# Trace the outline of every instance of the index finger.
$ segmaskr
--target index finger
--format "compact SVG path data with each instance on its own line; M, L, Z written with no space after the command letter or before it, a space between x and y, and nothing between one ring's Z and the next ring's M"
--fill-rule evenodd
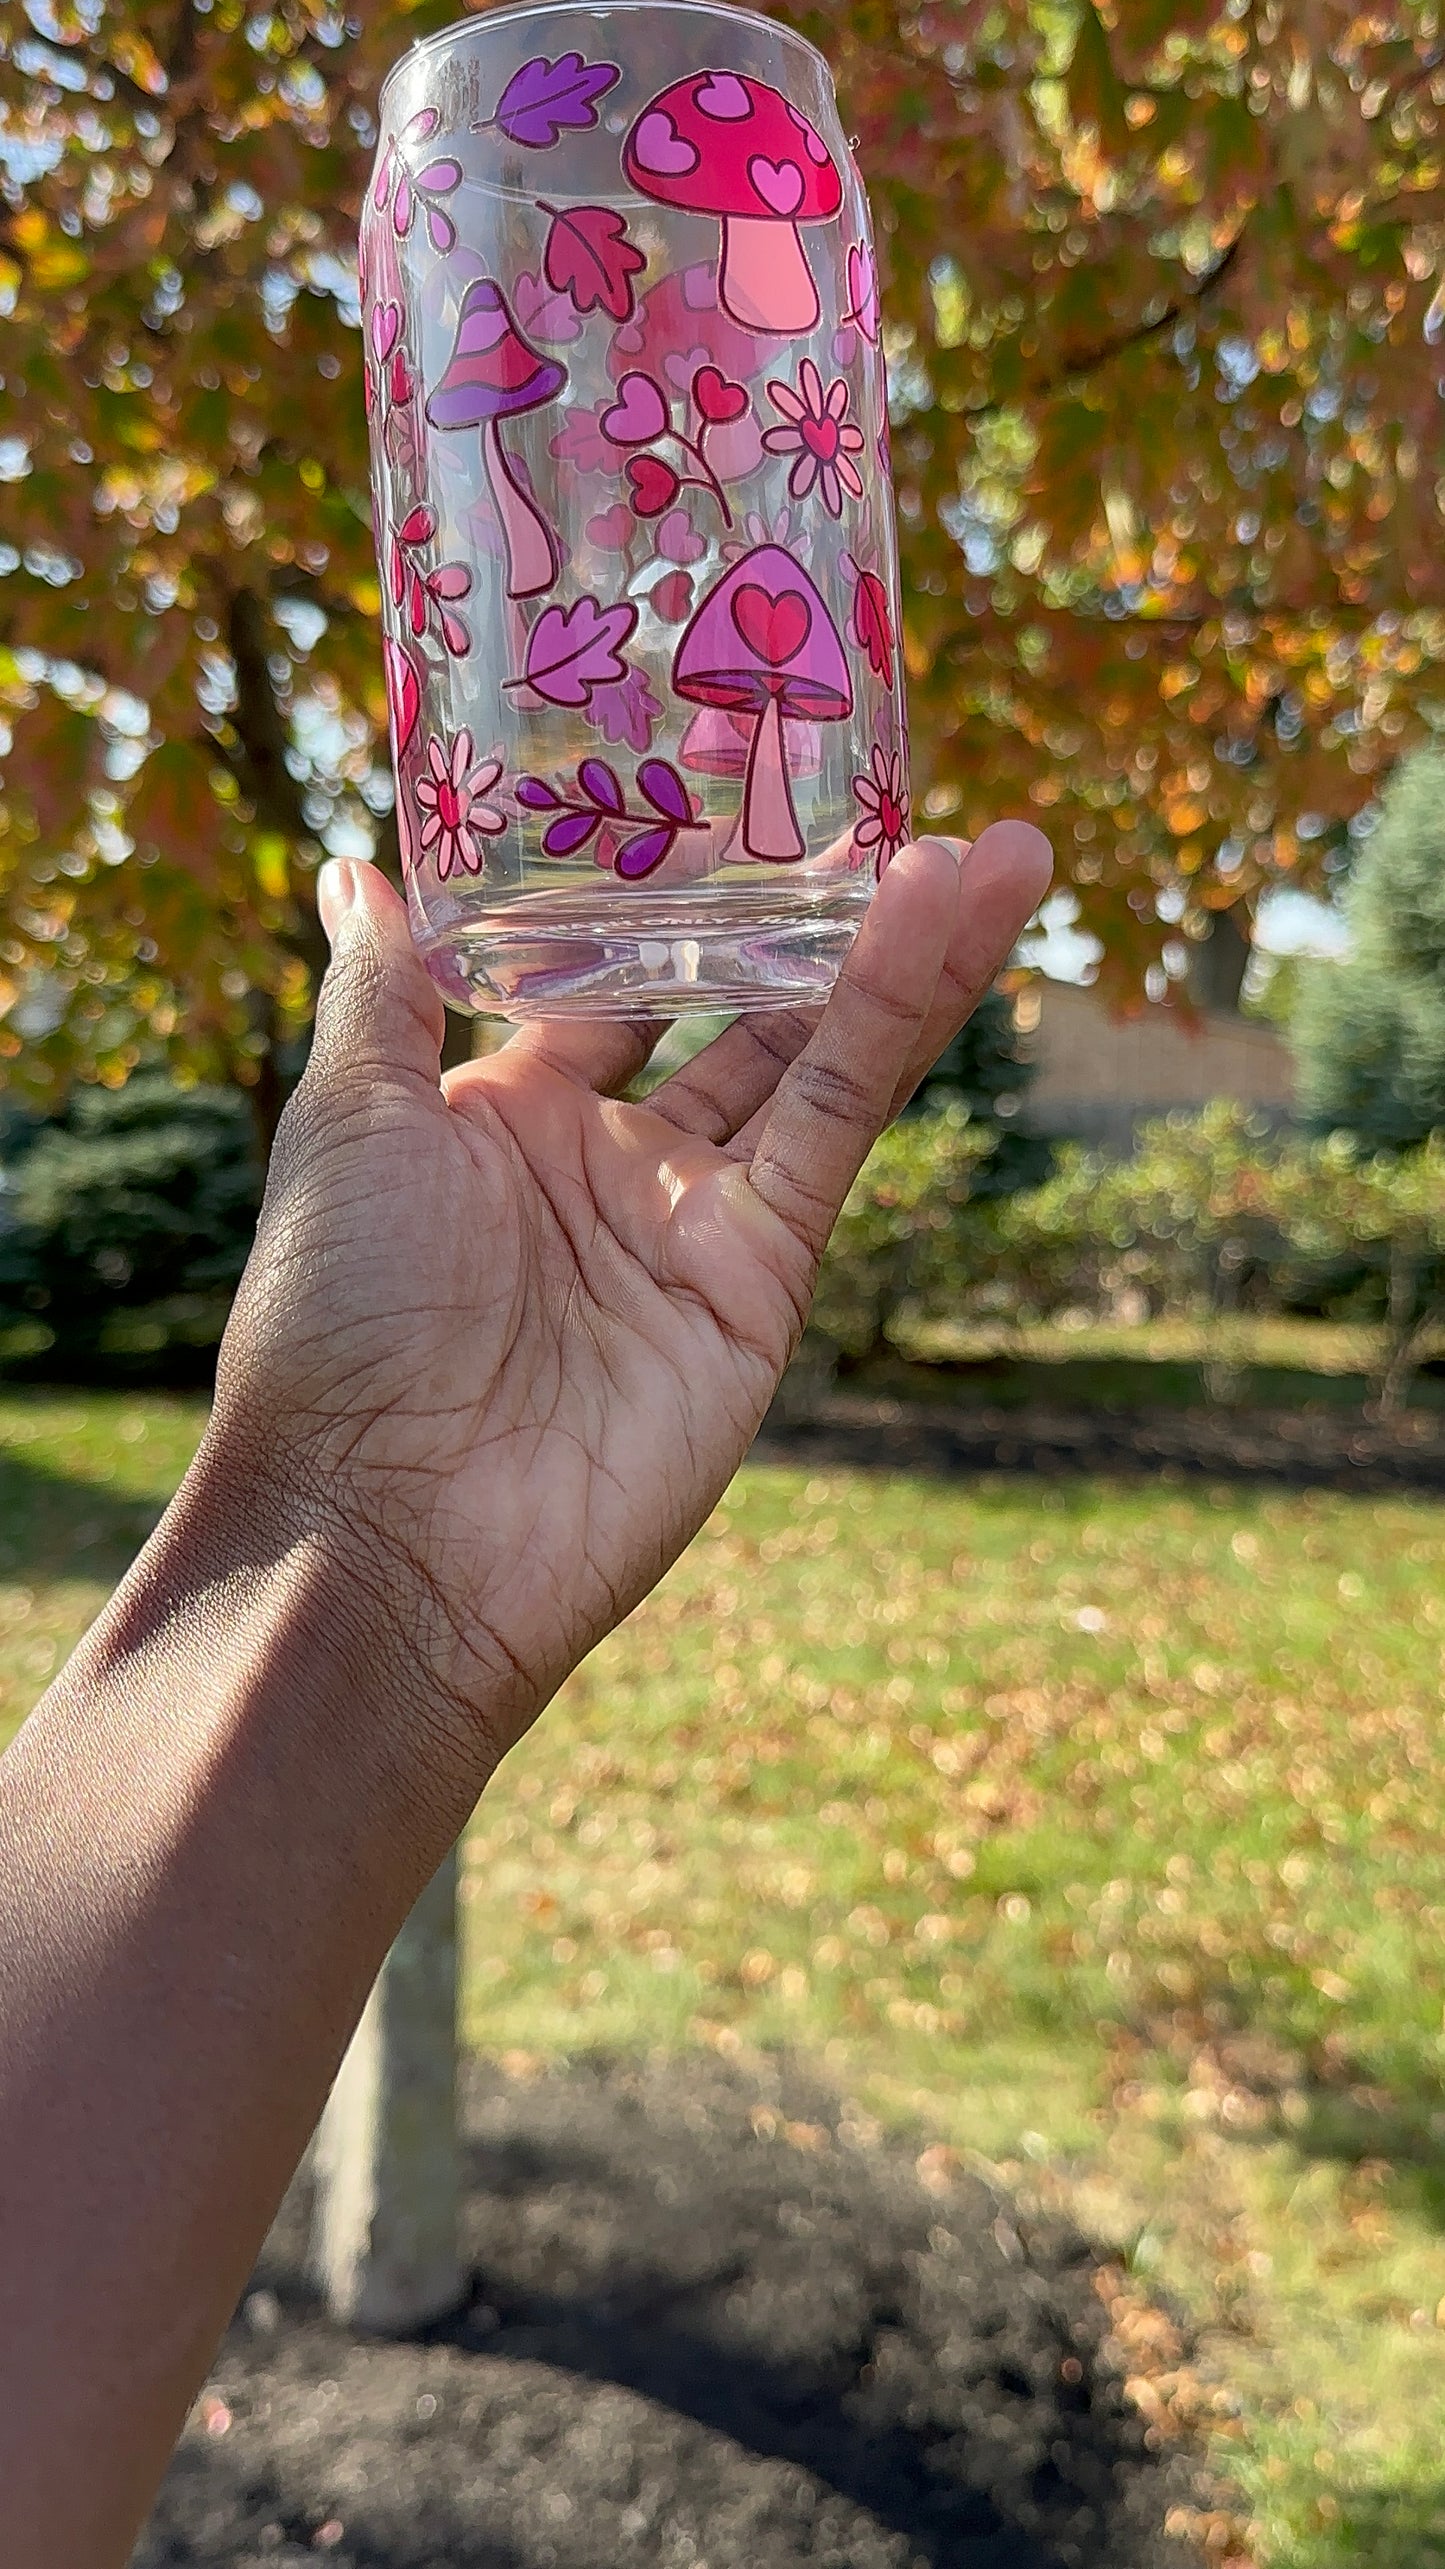
M783 1074L751 1155L751 1191L814 1257L820 1257L849 1189L892 1110L894 1097L907 1074L934 1000L958 909L960 886L958 850L952 842L927 838L905 849L887 869L811 1040Z

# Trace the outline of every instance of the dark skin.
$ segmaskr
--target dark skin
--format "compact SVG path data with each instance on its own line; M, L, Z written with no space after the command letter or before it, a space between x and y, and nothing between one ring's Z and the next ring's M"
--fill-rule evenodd
M574 1666L650 1589L704 1521L746 1452L800 1332L830 1227L872 1142L979 1000L1048 886L1049 852L1037 830L1005 822L966 850L929 840L894 861L826 1011L744 1019L641 1106L618 1101L661 1029L559 1022L526 1026L499 1055L438 1078L442 1012L389 886L363 866L328 868L321 901L333 948L311 1068L282 1124L257 1243L223 1348L213 1419L192 1471L133 1572L0 1764L0 2447L5 2569L122 2569L182 2421L316 2116L389 1941L495 1771Z

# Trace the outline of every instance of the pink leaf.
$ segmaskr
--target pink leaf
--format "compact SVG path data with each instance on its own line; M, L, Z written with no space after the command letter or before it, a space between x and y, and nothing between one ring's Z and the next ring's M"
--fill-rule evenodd
M427 585L434 598L452 600L465 598L469 594L473 578L468 567L458 563L450 563L439 567L427 576Z
M644 672L631 668L622 683L594 690L587 717L611 744L626 744L639 753L647 751L656 725L661 720L663 708Z
M471 631L464 621L447 610L442 610L440 618L442 636L447 651L454 657L463 657L471 650Z
M628 238L625 216L610 207L584 206L556 210L548 238L544 262L547 279L556 291L569 295L577 311L586 314L602 307L620 324L629 320L635 309L634 277L646 267L645 255Z
M434 512L426 506L417 506L409 512L398 531L399 541L405 545L418 545L429 541L435 531L436 521Z
M561 428L551 441L551 452L556 461L569 463L583 475L592 475L613 471L617 458L610 442L602 436L598 413L580 408L567 411Z
M582 335L582 323L569 295L552 291L541 277L530 271L522 271L515 280L513 295L514 313L522 333L531 340L554 346L571 344Z
M622 650L635 629L639 610L629 601L604 610L585 595L568 608L550 606L539 619L529 639L525 678L545 702L578 709L588 705L595 689L620 683L628 673Z

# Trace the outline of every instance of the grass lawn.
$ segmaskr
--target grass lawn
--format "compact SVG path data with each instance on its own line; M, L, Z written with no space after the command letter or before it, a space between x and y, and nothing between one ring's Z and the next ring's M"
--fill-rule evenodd
M1445 1807L1445 1514L1427 1502L1130 1484L923 1481L750 1467L661 1593L593 1657L490 1792L468 1843L468 2036L479 2045L535 2054L599 2045L790 2045L810 2052L868 2110L931 2149L978 2155L1024 2192L1070 2209L1142 2288L1185 2305L1201 2337L1195 2370L1140 2372L1161 2435L1199 2422L1254 2506L1254 2553L1270 2569L1439 2569L1445 2558ZM28 1394L0 1402L0 1728L23 1713L154 1515L200 1428L195 1403Z

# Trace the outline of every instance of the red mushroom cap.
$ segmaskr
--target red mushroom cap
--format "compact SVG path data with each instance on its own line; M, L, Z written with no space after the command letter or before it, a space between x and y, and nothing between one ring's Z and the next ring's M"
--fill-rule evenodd
M461 303L453 352L443 375L426 406L429 419L442 429L465 428L533 411L551 401L567 382L566 368L536 351L519 330L500 287L489 278L475 278L467 287Z
M808 223L833 220L842 205L842 179L829 147L804 115L768 85L729 70L692 74L660 93L639 116L625 144L624 173L641 192L670 207L730 219Z
M824 600L806 571L782 547L761 546L738 562L701 603L678 650L673 678L677 693L686 699L730 711L758 713L774 697L786 718L819 722L843 720L852 712L853 690L841 638Z

